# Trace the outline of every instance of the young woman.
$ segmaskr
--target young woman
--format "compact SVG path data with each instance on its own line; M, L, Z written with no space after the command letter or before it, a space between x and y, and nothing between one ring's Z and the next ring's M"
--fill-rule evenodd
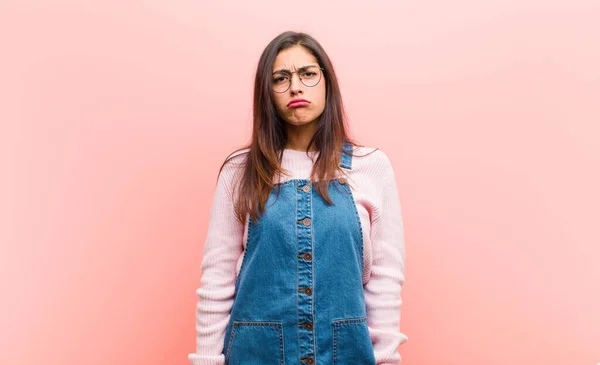
M285 364L354 365L396 365L401 362L397 347L408 339L399 329L401 300L400 293L404 278L404 243L401 210L393 169L388 158L381 150L359 146L347 136L341 95L332 63L320 44L305 33L285 32L273 39L262 53L256 73L254 92L254 117L251 143L228 157L221 168L212 205L202 265L202 276L196 315L196 353L189 355L190 365L281 365Z

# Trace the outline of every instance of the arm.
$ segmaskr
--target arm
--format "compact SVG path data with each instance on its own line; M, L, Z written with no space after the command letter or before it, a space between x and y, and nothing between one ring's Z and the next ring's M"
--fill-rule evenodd
M219 176L211 207L207 235L201 267L202 275L200 288L196 292L198 299L196 307L196 353L187 355L190 365L225 365L225 359L222 353L226 328L233 303L235 286L237 261L243 252L243 226L234 217L234 211L232 195L232 189L235 167L231 167L233 161L229 161Z
M401 289L404 282L404 262L405 258L404 235L401 207L392 166L386 158L388 164L386 181L383 187L380 213L374 217L372 224L372 244L373 256L370 280L364 285L368 323L377 365L398 365L401 361L401 356L397 351L399 346L407 340L407 336L399 331L400 325Z

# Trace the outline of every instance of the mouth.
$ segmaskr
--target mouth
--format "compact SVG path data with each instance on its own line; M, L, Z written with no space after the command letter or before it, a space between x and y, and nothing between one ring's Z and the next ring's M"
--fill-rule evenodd
M307 100L301 99L297 99L290 101L287 106L289 107L287 108L295 108L309 105L309 103Z

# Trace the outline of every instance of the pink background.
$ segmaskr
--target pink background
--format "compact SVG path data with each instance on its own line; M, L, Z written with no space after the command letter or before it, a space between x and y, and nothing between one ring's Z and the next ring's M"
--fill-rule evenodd
M187 364L187 354L195 349L194 311L208 214L218 168L227 154L249 140L253 74L261 51L272 38L286 29L308 31L322 43L336 66L354 135L365 145L380 147L393 161L404 211L407 257L402 329L410 339L401 349L405 364L422 365L578 364L593 365L600 361L600 142L600 3L596 1L373 1L281 2L127 1L1 1L0 5L0 192L0 365Z

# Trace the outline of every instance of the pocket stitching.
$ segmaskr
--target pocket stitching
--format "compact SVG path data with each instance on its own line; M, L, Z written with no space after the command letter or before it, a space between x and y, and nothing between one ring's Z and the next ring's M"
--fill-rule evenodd
M332 365L337 365L337 337L336 328L341 327L339 326L354 324L358 324L367 320L366 316L354 318L337 319L332 321L332 332L333 342Z
M280 359L279 360L280 365L285 365L283 333L282 322L256 321L234 321L232 329L229 337L230 337L227 350L225 355L226 363L229 359L230 353L233 341L235 337L236 329L241 326L252 327L272 327L276 332L278 336L279 340Z
M225 358L226 362L228 361L231 348L234 337L236 330L236 326L234 325L232 329L229 337L228 346L227 350L225 354Z

